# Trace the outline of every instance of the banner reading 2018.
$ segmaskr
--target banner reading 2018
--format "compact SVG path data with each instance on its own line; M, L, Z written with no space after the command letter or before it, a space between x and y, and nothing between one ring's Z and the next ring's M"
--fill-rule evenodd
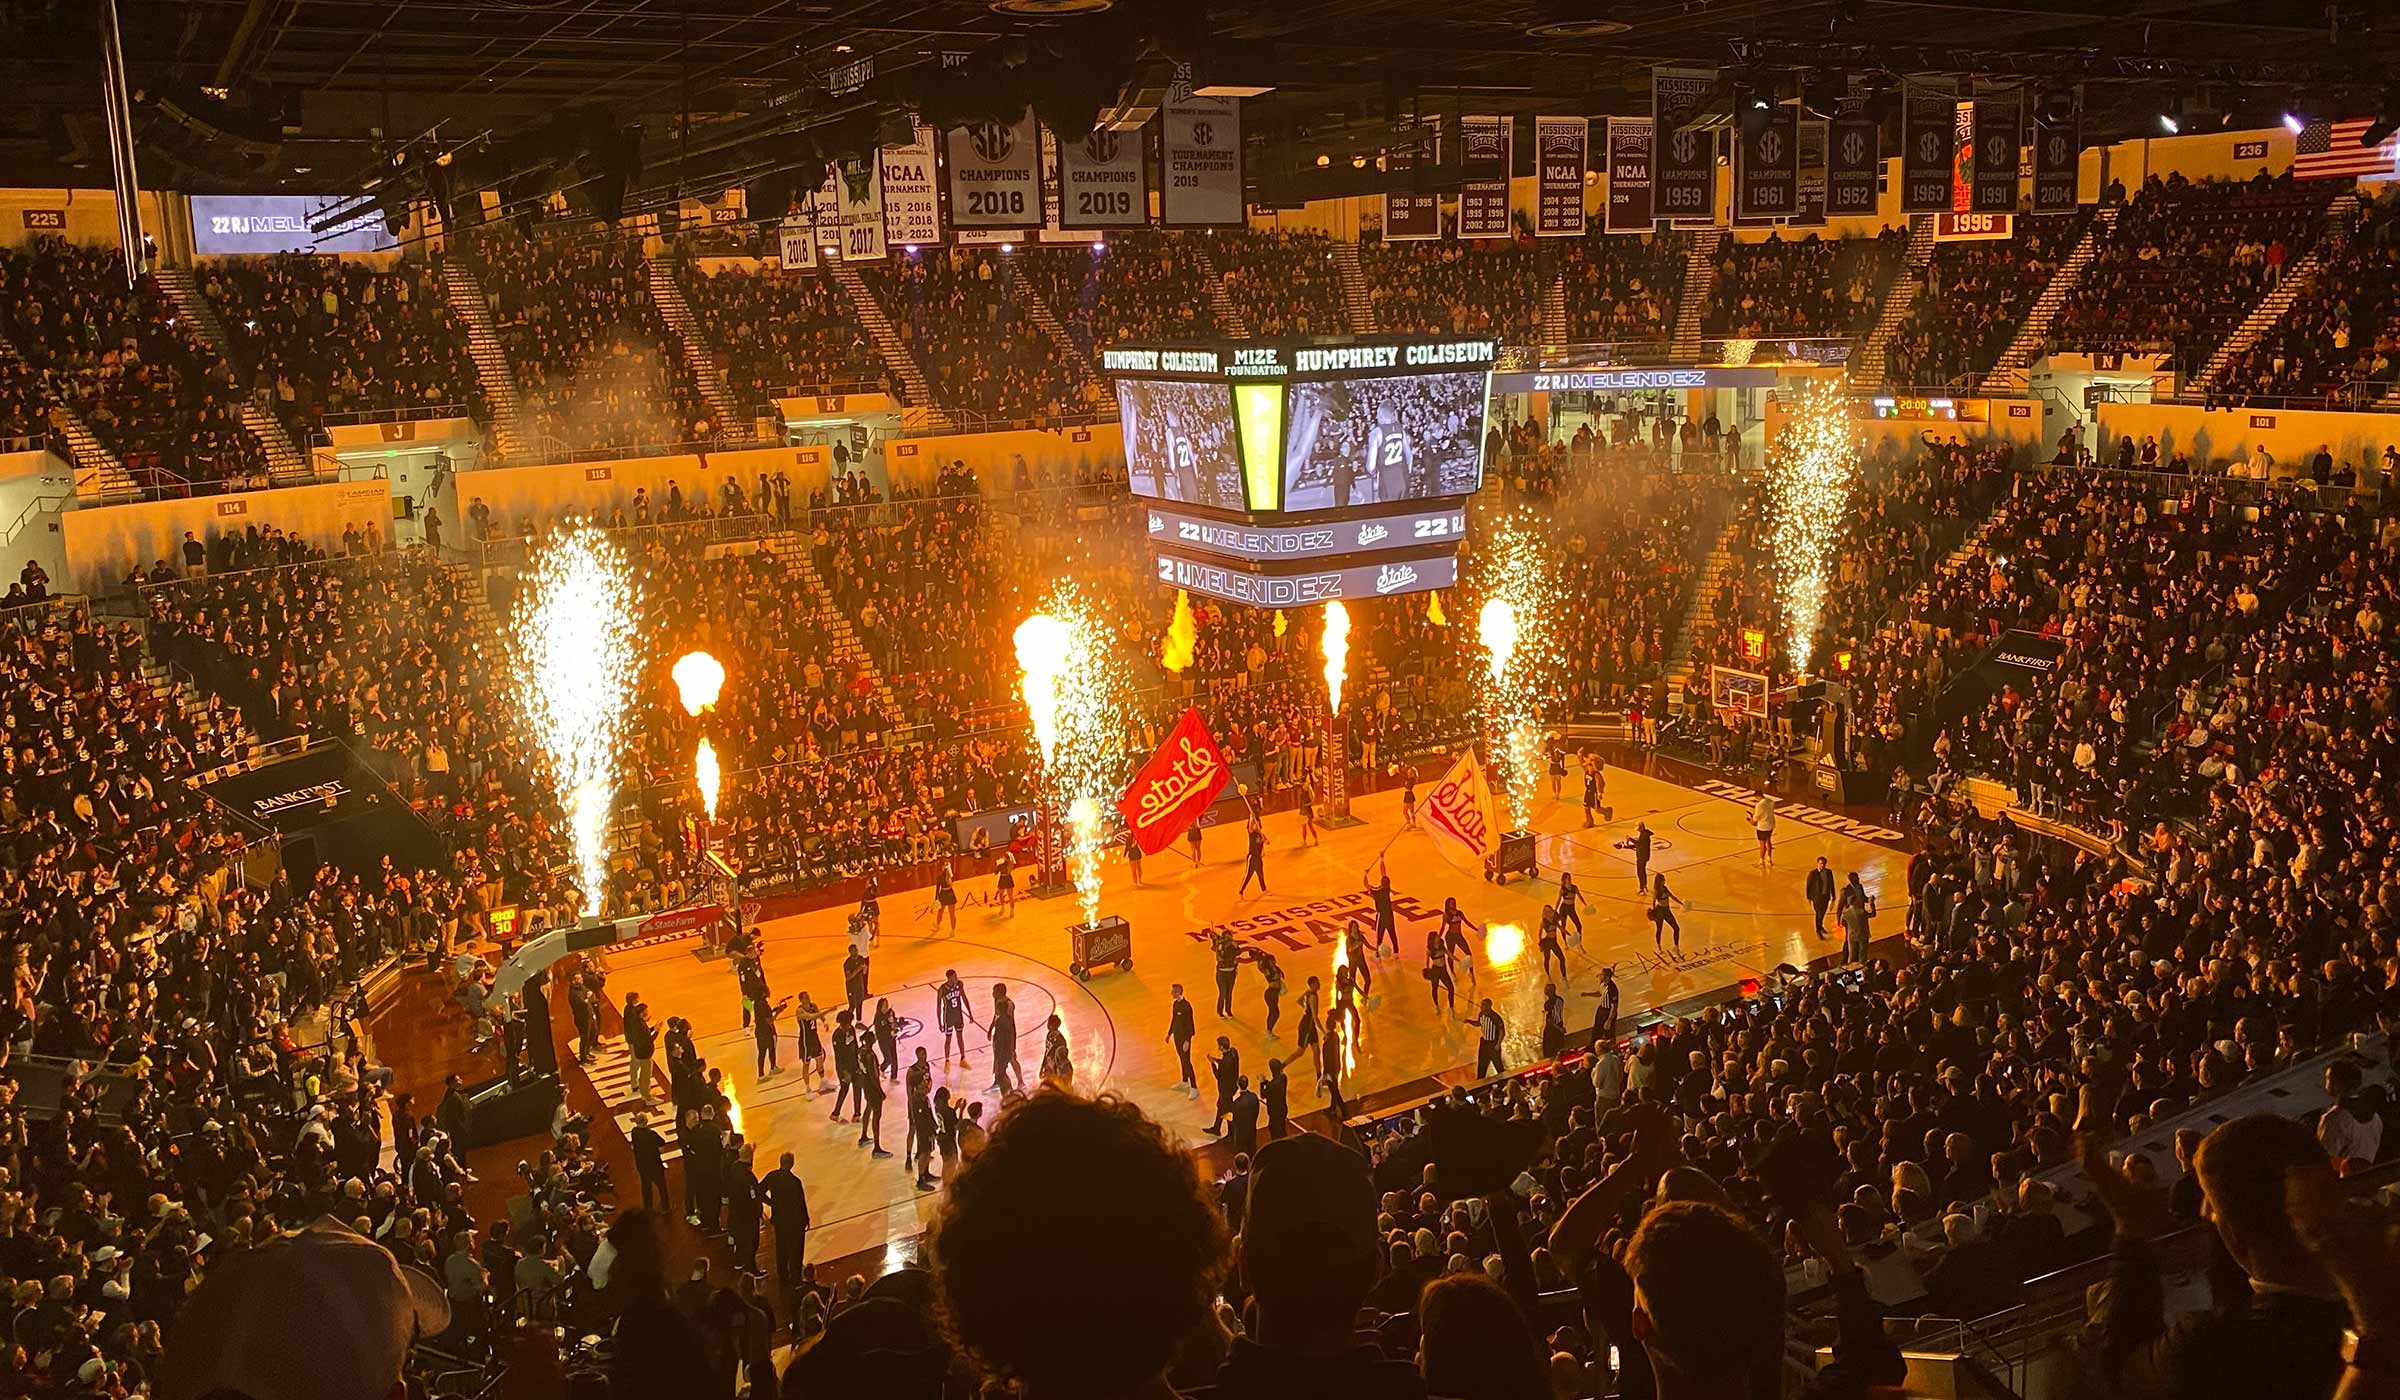
M1176 89L1162 111L1162 220L1168 226L1240 226L1244 221L1241 100L1234 98L1201 97Z
M1036 121L1029 110L1012 123L983 122L945 131L951 226L961 229L1025 228L1041 221L1040 141Z

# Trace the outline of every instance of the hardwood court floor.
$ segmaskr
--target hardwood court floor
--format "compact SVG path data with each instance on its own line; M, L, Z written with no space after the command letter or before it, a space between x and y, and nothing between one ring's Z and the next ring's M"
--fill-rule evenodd
M1044 1018L1059 1014L1072 1050L1076 1089L1118 1091L1193 1140L1205 1140L1214 1096L1186 1097L1165 1035L1171 984L1181 982L1195 1007L1202 1051L1227 1034L1253 1078L1291 1050L1294 1001L1311 974L1322 979L1331 1004L1331 940L1349 913L1371 919L1361 881L1380 858L1388 860L1401 919L1402 957L1378 959L1349 1097L1431 1076L1468 1077L1477 1032L1430 1003L1420 961L1446 896L1460 899L1480 953L1473 986L1461 977L1459 1017L1488 994L1509 1023L1508 1064L1536 1059L1544 981L1534 938L1542 907L1557 900L1556 868L1571 868L1589 899L1584 942L1570 953L1568 1026L1578 1034L1589 1025L1600 967L1615 966L1627 1016L1835 950L1836 940L1814 938L1802 883L1816 856L1827 856L1840 879L1854 869L1880 900L1879 937L1901 925L1906 853L1898 833L1783 804L1772 871L1758 868L1746 794L1719 782L1691 788L1611 764L1605 784L1614 819L1584 828L1578 770L1554 802L1544 782L1533 813L1543 877L1491 885L1454 846L1422 829L1402 830L1397 793L1361 798L1354 810L1363 821L1303 848L1295 814L1267 818L1269 893L1241 894L1241 832L1211 827L1198 868L1178 848L1147 860L1138 888L1121 858L1109 861L1100 910L1132 922L1134 967L1096 971L1084 984L1069 975L1066 927L1081 917L1073 897L998 906L990 876L962 883L958 931L933 934L931 890L900 891L883 899L882 938L871 954L870 997L889 997L903 1021L902 1066L925 1045L939 1084L997 1107L982 1033L972 1031L971 1067L944 1066L931 997L946 968L960 971L979 1017L988 1016L992 983L1006 981L1018 1008L1019 1058L1029 1076L1039 1069ZM905 1100L895 1085L885 1109L883 1144L895 1157L873 1160L802 1075L787 1023L780 1071L760 1079L729 966L680 941L610 954L609 998L640 991L656 1017L687 1016L704 1057L725 1071L761 1172L790 1150L811 1195L810 1260L838 1258L920 1232L933 1202L901 1167ZM805 988L820 1007L841 1005L846 908L776 919L765 926L766 972L778 1000ZM1261 977L1245 962L1232 1018L1218 1021L1207 929L1220 924L1277 955L1290 981L1277 1036L1265 1033ZM1643 819L1657 836L1652 865L1693 908L1681 911L1682 949L1655 950L1629 855L1614 846ZM594 1083L622 1126L633 1121L623 1068L611 1063ZM1321 1107L1311 1069L1290 1066L1293 1114ZM1520 927L1523 942L1484 935L1492 923Z

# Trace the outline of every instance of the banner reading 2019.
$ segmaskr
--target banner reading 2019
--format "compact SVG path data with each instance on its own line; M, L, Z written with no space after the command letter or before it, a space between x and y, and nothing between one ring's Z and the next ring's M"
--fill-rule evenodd
M1179 88L1171 95L1162 113L1162 162L1164 177L1161 198L1163 224L1171 226L1239 226L1244 222L1241 100L1237 99L1193 96Z

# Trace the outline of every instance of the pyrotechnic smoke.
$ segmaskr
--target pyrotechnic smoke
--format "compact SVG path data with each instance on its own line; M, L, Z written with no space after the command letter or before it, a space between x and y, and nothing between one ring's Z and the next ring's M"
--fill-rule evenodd
M1071 642L1066 624L1056 617L1038 612L1020 625L1013 636L1021 676L1021 692L1026 703L1037 742L1046 766L1054 760L1059 726L1059 681L1068 663Z
M637 598L620 550L601 532L586 525L545 538L533 551L513 620L513 639L522 675L521 706L525 723L543 757L546 775L573 834L585 916L599 915L606 885L608 829L617 780L617 743L630 698L635 668L633 639Z
M680 702L690 716L696 717L705 709L712 708L718 703L726 677L724 666L706 651L693 651L678 659L670 672L677 689Z
M1503 786L1512 830L1530 830L1533 797L1541 764L1541 718L1564 670L1553 629L1558 588L1552 557L1532 522L1518 512L1498 518L1477 554L1484 602L1479 613L1479 639L1486 652L1487 674L1481 705L1486 749Z
M1338 600L1329 600L1325 606L1324 627L1321 640L1324 675L1327 683L1332 714L1340 713L1349 645L1350 623L1345 604Z
M1129 672L1111 630L1070 582L1060 582L1015 634L1026 699L1043 756L1041 775L1042 805L1050 820L1063 826L1068 841L1069 865L1087 923L1097 917L1105 813L1121 792L1128 766L1123 744L1132 707Z
M1187 590L1179 589L1160 660L1162 669L1180 674L1193 663L1197 642L1197 625Z
M1449 624L1441 604L1439 590L1428 592L1426 619L1431 625L1445 627Z
M716 753L708 739L703 737L698 741L695 763L696 784L702 797L706 814L712 823L717 817L721 778L720 767Z
M1767 475L1769 514L1788 653L1794 673L1806 675L1823 612L1833 555L1857 470L1855 433L1842 383L1826 379L1802 388L1788 403L1784 423L1771 454Z

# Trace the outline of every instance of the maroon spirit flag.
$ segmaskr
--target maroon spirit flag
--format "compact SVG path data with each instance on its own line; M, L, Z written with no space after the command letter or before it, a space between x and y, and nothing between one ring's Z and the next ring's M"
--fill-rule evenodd
M1196 708L1188 708L1157 751L1135 775L1117 804L1131 836L1146 854L1154 855L1165 849L1206 811L1229 781L1229 765Z

